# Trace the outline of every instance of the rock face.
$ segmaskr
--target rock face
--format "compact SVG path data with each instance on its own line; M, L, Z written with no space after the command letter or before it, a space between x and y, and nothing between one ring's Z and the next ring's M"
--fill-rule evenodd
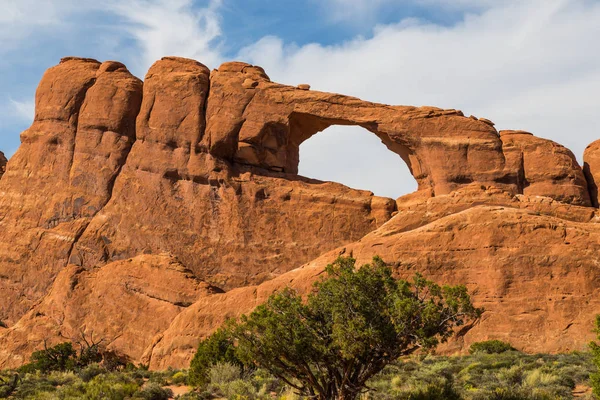
M5 156L4 153L0 152L0 178L1 178L5 171L6 167L6 165L8 161Z
M599 203L598 192L598 184L600 184L600 139L587 146L584 152L584 171L587 182L592 203L594 207L598 207Z
M262 68L239 62L227 62L212 72L196 61L168 56L152 65L143 83L118 62L68 58L46 72L37 91L35 123L21 135L22 143L0 182L0 320L9 328L0 328L0 367L21 365L45 339L52 343L86 334L106 339L111 349L156 368L187 365L198 342L227 318L248 311L287 284L305 293L327 263L340 254L353 254L362 263L379 254L404 278L417 270L443 283L466 283L474 293L475 302L488 310L479 326L446 348L457 352L473 341L488 338L508 339L516 347L533 351L578 350L590 337L593 315L600 312L598 253L600 239L595 184L599 169L594 144L585 152L585 174L568 148L522 131L496 131L491 120L465 117L461 111L426 107L393 106L371 103L351 97L273 83ZM378 197L369 192L298 176L299 147L305 140L332 125L358 125L372 133L407 163L418 185L418 192L396 200ZM0 156L0 172L7 162Z

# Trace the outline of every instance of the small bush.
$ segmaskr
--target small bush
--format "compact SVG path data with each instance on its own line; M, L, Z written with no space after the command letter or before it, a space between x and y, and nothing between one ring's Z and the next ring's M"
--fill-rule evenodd
M477 342L472 344L469 350L470 354L482 353L489 354L500 354L509 351L515 351L515 349L508 343L498 340L489 340L487 341Z
M253 385L249 382L244 380L239 379L224 384L218 385L223 394L229 399L241 400L244 399L246 400L255 399L257 394L256 390Z
M211 384L217 384L217 385L231 382L237 380L241 378L241 371L239 366L224 362L219 362L210 368L209 373L209 379Z
M82 369L78 372L78 376L81 378L83 382L88 382L97 376L103 373L104 373L108 372L98 364L92 364Z
M188 377L188 384L199 387L206 386L210 380L208 375L211 367L217 363L224 362L243 367L243 365L237 357L235 351L233 340L230 336L229 332L225 329L221 328L200 343L197 351L191 362Z
M29 366L24 368L24 370L32 369L41 371L41 372L73 370L76 363L75 359L77 353L73 348L71 343L67 342L56 345L51 348L46 348L42 350L34 352L31 356L30 360L31 362Z
M153 383L149 383L142 388L142 390L135 394L134 399L155 400L168 400L173 397L173 393L171 389L161 387L159 384Z
M186 384L188 377L187 373L183 371L177 371L171 378L172 383L176 385L182 385Z

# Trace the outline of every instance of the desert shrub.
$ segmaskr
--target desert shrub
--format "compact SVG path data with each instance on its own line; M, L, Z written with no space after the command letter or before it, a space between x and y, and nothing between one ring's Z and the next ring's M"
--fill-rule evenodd
M176 385L183 385L187 383L188 378L188 374L184 371L179 371L175 373L174 373L171 378L171 382Z
M123 359L113 352L104 350L100 347L100 342L90 342L82 335L83 341L77 343L80 351L76 351L71 342L63 342L49 349L44 341L44 349L32 353L29 363L19 368L19 372L24 373L32 373L36 371L40 371L44 373L52 371L73 371L82 369L92 364L102 363L102 366L109 371L120 369L125 365Z
M461 400L461 397L449 381L445 380L437 383L431 383L421 388L414 390L409 393L399 395L397 398L405 400Z
M596 368L594 372L590 376L590 381L593 392L596 397L600 398L600 345L593 341L589 345L592 356L592 361ZM600 340L600 315L597 315L595 321L595 332L597 335L597 339Z
M219 384L228 383L237 380L241 378L241 371L239 366L230 363L224 362L219 362L212 366L209 371L209 377L210 383L215 384Z
M113 382L110 380L99 380L96 377L85 386L85 393L81 398L114 400L125 400L126 398L130 398L135 395L138 390L138 385L134 383L118 382Z
M280 392L285 390L283 387L282 382L265 370L259 369L252 372L251 376L249 378L253 384L258 390L259 395L264 394L275 392Z
M210 380L208 374L212 366L218 363L223 362L243 367L242 363L236 355L235 350L234 343L229 331L222 327L206 339L200 342L197 350L191 362L188 377L189 384L200 387L207 385Z
M498 340L487 340L489 341L476 342L471 345L469 351L470 354L480 353L493 354L498 354L503 353L507 351L515 351L515 349L508 343Z
M82 369L78 372L78 376L85 382L88 382L97 376L103 373L108 372L98 364L94 363Z
M65 342L50 348L48 348L44 344L44 349L32 353L30 360L30 364L22 368L23 371L36 370L43 372L73 370L76 364L76 352L73 348L71 343Z
M454 327L463 325L466 321L478 319L482 311L473 307L465 286L441 287L417 274L412 282L393 280L391 269L379 258L374 258L372 263L356 269L354 258L341 257L326 268L327 278L315 283L315 292L309 295L306 303L297 293L289 289L272 295L265 304L258 307L248 316L244 316L230 327L231 336L237 340L237 352L242 360L265 369L304 395L317 399L352 399L365 390L366 382L390 363L419 349L431 350L452 335Z
M206 391L201 393L195 392L189 392L185 394L177 396L175 400L210 400L214 399L213 393L209 392Z
M16 389L19 383L20 379L19 374L15 373L4 373L0 375L0 398L8 398Z
M102 359L101 366L108 371L116 371L125 369L128 363L127 358L113 351L109 350L103 350L101 353Z
M376 400L389 400L421 395L430 387L439 388L451 383L451 388L464 400L513 399L529 400L562 399L572 398L572 392L576 385L588 386L589 382L588 375L593 369L590 354L581 352L554 355L544 354L529 355L517 352L506 352L499 354L476 353L472 355L452 357L428 356L424 358L414 356L394 362L383 371L368 382L369 386L378 390L363 399Z
M257 392L254 386L250 382L243 380L240 379L218 385L219 389L226 398L233 400L252 400L257 398Z
M151 378L153 374L147 369L141 368L135 368L135 369L131 371L131 375L133 378L138 380L149 379Z
M137 399L150 400L168 400L173 397L173 393L171 389L161 387L159 384L154 383L150 383L145 385L142 389L135 394L133 398Z

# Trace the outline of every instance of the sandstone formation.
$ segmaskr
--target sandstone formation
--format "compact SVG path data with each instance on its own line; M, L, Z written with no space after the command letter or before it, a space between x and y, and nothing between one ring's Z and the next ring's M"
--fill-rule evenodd
M0 359L11 357L10 351L20 364L28 360L22 357L30 353L32 343L43 343L44 339L53 337L72 338L102 338L107 346L123 351L138 360L147 346L151 345L153 336L163 332L177 314L201 298L220 291L200 281L186 268L169 255L141 255L136 258L112 263L102 268L88 271L80 267L69 265L58 274L49 292L40 303L17 323L9 334L0 337Z
M0 178L1 178L5 171L6 165L8 161L7 160L4 154L5 153L0 152Z
M473 291L475 302L487 310L480 324L462 338L449 344L445 351L460 351L476 339L501 338L526 351L561 351L579 349L590 339L593 315L599 312L600 273L597 258L600 242L597 188L600 171L595 142L585 152L585 174L568 148L522 131L496 131L490 119L463 116L460 110L375 104L354 98L271 82L263 68L231 61L212 71L196 61L168 56L152 65L143 83L118 62L68 58L46 72L37 91L35 121L21 136L22 143L0 181L0 319L7 328L0 328L0 367L21 365L44 340L54 343L87 335L104 338L110 348L153 368L186 367L198 342L228 318L249 311L274 291L289 285L306 294L327 263L340 254L352 254L364 263L377 254L393 265L398 277L408 277L416 271L443 283L465 283ZM395 200L378 197L369 192L297 176L300 146L305 140L332 125L358 125L374 135L406 162L418 185L418 191ZM0 156L0 172L6 161Z
M599 207L598 188L598 184L600 184L600 140L597 140L586 147L583 158L584 162L584 168L583 168L588 185L590 195L593 206L595 207Z

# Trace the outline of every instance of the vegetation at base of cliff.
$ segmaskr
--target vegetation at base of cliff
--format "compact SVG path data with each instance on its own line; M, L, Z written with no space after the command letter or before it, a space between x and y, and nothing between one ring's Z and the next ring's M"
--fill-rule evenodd
M500 354L508 351L512 351L516 350L508 343L498 340L487 340L489 341L476 342L471 345L469 351L470 354L480 353L493 354Z
M580 399L591 399L589 374L596 370L590 353L576 353L553 355L542 354L530 355L512 351L499 354L478 353L465 356L410 356L389 365L367 383L373 390L359 398L363 400L451 400L455 399L476 400L549 400L574 398L573 393L580 393ZM103 399L114 400L137 399L166 399L170 397L182 400L230 399L239 400L299 400L304 398L295 395L292 389L263 370L241 371L240 367L227 363L219 363L208 370L208 382L201 388L194 389L187 385L188 372L180 370L154 372L131 366L111 372L94 363L78 371L20 373L18 384L10 399L48 400L53 399ZM0 375L0 389L3 382L12 380L17 371L2 371ZM186 394L174 394L188 391Z
M593 341L589 344L593 362L596 367L596 369L590 378L593 392L596 397L600 398L600 344ZM600 315L597 315L595 321L595 331L597 335L597 338L600 342Z
M234 360L241 360L236 364L264 369L302 395L321 400L343 399L351 400L368 391L367 382L389 364L416 351L428 352L453 335L456 327L463 327L478 320L484 310L473 307L466 286L440 286L416 274L411 282L393 279L391 268L379 257L374 257L372 263L356 267L356 260L351 257L340 257L326 268L326 276L315 283L313 292L304 299L292 289L287 288L270 296L266 303L236 321L229 321L226 327L202 342L191 365L191 372L201 377L206 375L205 369L229 357L224 352L229 345ZM218 357L211 359L209 351ZM228 342L222 339L229 336Z

